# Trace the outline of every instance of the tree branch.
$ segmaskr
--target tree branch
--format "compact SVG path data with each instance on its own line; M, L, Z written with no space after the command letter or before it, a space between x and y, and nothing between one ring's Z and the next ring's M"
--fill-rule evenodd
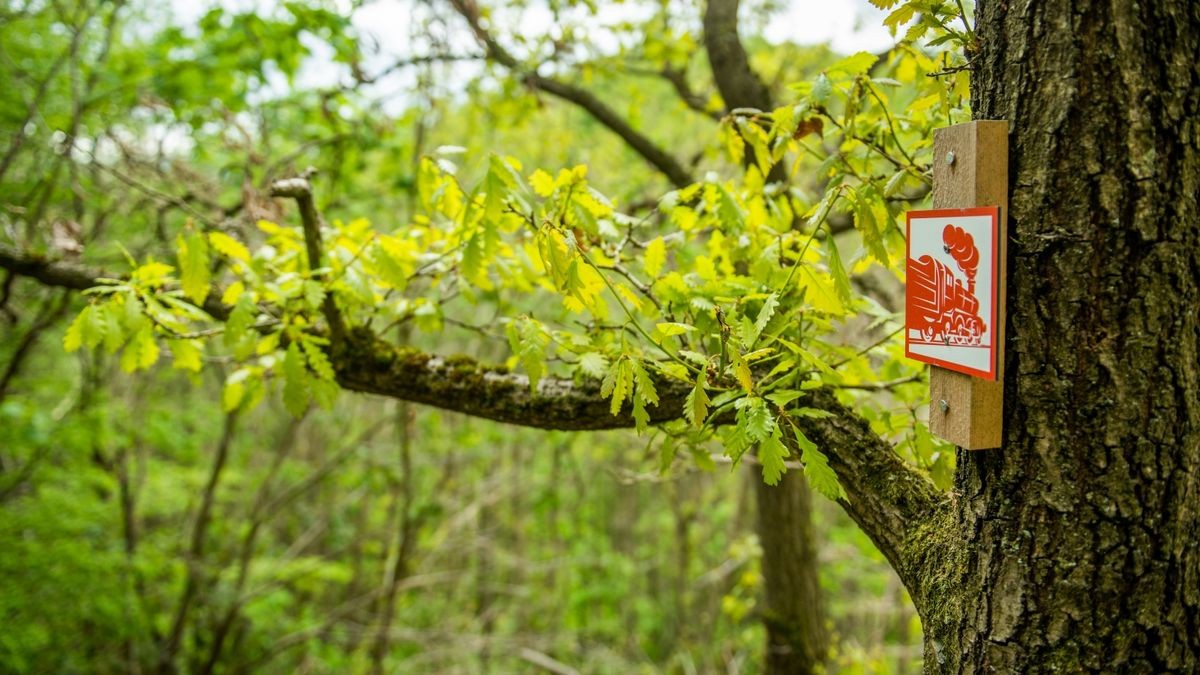
M618 136L645 160L666 176L675 187L684 187L695 182L693 176L671 155L633 127L610 107L589 91L559 80L540 75L534 70L528 70L509 52L501 46L481 22L477 6L470 0L449 0L451 5L468 23L477 40L484 46L488 58L517 74L526 85L577 105Z
M771 95L765 84L750 67L748 56L738 34L738 12L739 0L708 0L703 19L704 41L716 85L728 109L747 107L768 111L772 108Z
M323 267L323 251L320 214L316 209L308 176L312 173L311 169L302 176L275 181L271 186L270 193L272 197L287 197L295 199L299 206L305 240L309 270L312 272ZM322 304L322 311L328 323L331 337L335 343L341 341L345 334L345 327L331 289L327 289ZM314 278L323 279L325 274L316 274Z
M45 285L81 291L102 285L101 279L116 279L122 276L68 262L58 261L42 255L22 252L0 243L0 267L18 275L34 279ZM219 294L210 293L201 308L215 319L224 320L228 318L231 308L220 303Z
M818 389L800 400L801 404L831 413L832 417L820 419L802 418L795 420L804 433L827 457L849 498L839 502L899 572L905 570L908 557L907 543L916 529L947 500L927 477L907 465L896 453L889 443L873 432L862 417L840 403L830 389Z
M339 382L346 389L416 402L505 423L555 430L602 430L634 427L632 410L627 406L616 415L610 414L608 399L600 395L600 381L588 379L580 381L551 377L542 378L532 390L527 376L484 364L465 356L444 357L394 346L379 339L368 329L354 329L347 336L346 347L332 355ZM680 418L689 388L686 384L661 380L656 382L661 403L647 409L652 424Z
M610 414L608 399L600 395L600 381L545 377L531 390L528 377L463 356L445 357L387 344L366 328L349 329L342 342L331 345L331 357L339 383L344 389L410 401L509 424L556 430L602 430L634 427L632 412L627 405L616 415ZM834 415L828 419L797 418L802 431L825 453L850 498L841 504L899 570L905 569L906 542L945 500L927 478L904 463L888 443L873 432L865 420L839 402L830 390L816 390L797 400L798 404L824 410ZM0 244L0 268L35 278L45 284L80 290L97 285L97 279L108 275L79 266L20 254ZM661 377L655 381L661 403L648 408L651 425L681 418L690 385ZM228 317L230 310L212 299L205 303L205 311L219 319Z
M667 65L660 69L649 68L627 65L623 67L624 71L634 75L662 78L671 84L682 102L689 109L715 121L720 121L723 116L723 112L710 108L704 96L692 90L687 80L685 69L675 67Z
M727 111L745 107L769 112L774 106L770 91L755 71L750 68L748 56L738 34L738 10L739 0L708 0L703 18L704 42L716 86L724 101ZM768 182L779 183L787 180L786 170L783 163L774 163L766 177ZM747 146L743 165L749 167L756 163L753 150Z

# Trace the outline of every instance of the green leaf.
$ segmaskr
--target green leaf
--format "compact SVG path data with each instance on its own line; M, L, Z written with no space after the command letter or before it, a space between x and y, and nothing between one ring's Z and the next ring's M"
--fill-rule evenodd
M843 305L850 303L852 298L852 291L847 273L839 252L836 242L836 237L830 236L825 239L825 247L828 254L828 264L834 284L834 290Z
M800 348L796 353L805 361L827 375L836 376L837 373L826 363L807 349Z
M536 391L537 383L545 373L546 349L549 343L549 335L545 332L540 323L527 317L523 317L508 324L507 332L511 349L520 361L529 378L531 391Z
M708 413L709 398L706 392L707 378L702 371L697 377L695 385L686 397L684 412L684 416L691 424L697 428L703 427Z
M88 333L91 322L91 316L93 312L93 305L89 304L84 307L71 323L64 335L63 342L64 350L69 353L79 350L83 344L91 338Z
M331 409L336 400L337 396L340 392L340 388L337 383L331 380L316 378L309 381L312 392L312 397L321 408L327 410Z
M655 237L646 247L643 261L644 269L652 281L658 278L664 266L666 257L666 249L664 240L660 237Z
M335 372L327 356L320 346L310 339L303 339L301 344L308 363L313 372L321 379L330 382L334 382L336 378Z
M804 392L792 390L780 390L766 395L766 398L780 408L785 408L790 402L803 395Z
M864 73L879 60L878 56L870 52L862 51L850 56L843 58L829 67L826 72L833 73L840 73L852 76L858 75Z
M690 448L696 466L703 471L708 472L716 471L716 464L703 445L699 446L694 446Z
M250 377L251 373L250 369L242 368L230 374L226 379L222 394L222 407L225 412L231 412L237 409L244 399L246 391L246 381Z
M309 309L315 312L321 308L326 292L323 286L320 282L313 280L306 280L303 284L303 294L305 302Z
M611 396L610 413L615 416L619 414L623 401L632 389L632 371L628 357L622 357L612 364L606 377L602 384L601 395L605 397Z
M250 253L246 246L236 239L222 232L216 231L212 231L208 233L208 240L214 249L223 255L233 259L248 263L250 260Z
M100 305L92 311L99 311L103 312L104 334L103 344L107 353L114 354L119 350L124 340L125 336L122 326L122 320L124 316L124 303L120 304L114 301ZM131 296L126 296L124 302L128 303Z
M825 419L835 417L834 414L822 409L807 407L801 407L792 412L794 415L815 419Z
M120 360L120 367L126 372L130 373L140 369L146 369L150 367L157 361L159 354L159 348L153 336L151 325L147 324L137 332L125 347Z
M735 378L747 394L753 392L753 378L749 367L739 352L735 349L730 349L729 353L731 361L731 367Z
M742 339L743 343L747 349L751 348L765 329L778 306L778 295L772 292L765 300L760 310L749 334L744 334Z
M203 349L201 341L192 339L168 340L173 358L172 368L199 372L202 366L201 359Z
M512 168L500 156L492 154L489 160L489 168L483 183L485 220L494 225L501 217L506 200L514 196L513 192L518 184L519 176L515 175Z
M744 219L742 211L733 197L723 186L719 186L719 194L717 214L723 228L727 230L739 230L744 224Z
M197 304L202 304L209 294L211 281L211 271L209 267L208 244L206 239L201 233L191 232L177 237L177 253L181 276L181 285L186 296Z
M301 350L297 342L293 341L288 346L282 367L282 373L284 377L283 392L283 399L285 407L294 418L300 418L306 410L311 397L311 391L309 385L309 377Z
M646 401L639 392L632 397L632 413L637 433L640 434L644 432L648 426L650 419L646 409Z
M822 199L815 208L810 211L810 216L808 220L808 225L814 229L819 228L826 218L832 207L842 192L836 185L827 190Z
M573 199L572 202L572 210L574 217L570 222L575 226L584 234L591 237L599 237L599 224L594 214L587 208ZM582 248L587 247L587 242L585 237L577 237L574 232L571 236L575 238L575 246Z
M720 135L725 142L726 149L729 154L731 164L738 165L742 164L745 156L745 141L734 125L735 124L723 122L720 128Z
M223 336L225 346L235 351L235 357L240 359L249 356L253 349L254 341L249 339L251 335L250 331L255 321L255 307L248 294L240 296L225 324L225 330Z
M670 337L696 330L695 327L688 324L671 322L656 323L656 331L659 336L666 337Z
M475 286L483 290L491 290L493 287L487 273L484 236L483 232L477 232L468 238L462 250L460 268L463 278Z
M577 365L580 371L594 378L603 378L608 370L609 363L606 357L602 354L595 352L588 352L581 355Z
M842 500L847 499L847 495L840 484L834 471L829 467L827 457L817 449L816 445L807 438L800 429L793 426L797 443L801 450L801 461L804 465L804 472L811 486L816 490L831 500Z
M828 100L833 91L832 84L826 75L822 73L815 79L810 96L812 103L818 106L823 106Z
M916 9L909 1L897 8L883 20L883 25L888 26L888 29L892 30L892 36L903 25L911 21ZM887 7L879 7L883 10L887 10ZM871 0L872 4L878 0Z
M855 227L862 234L863 242L871 252L874 257L885 267L890 267L890 259L883 240L883 233L880 229L875 214L874 205L879 202L878 193L873 187L867 186L854 192L853 205L855 217Z
M171 274L174 270L173 267L162 263L151 261L136 268L130 275L131 280L138 284L146 286L155 287L161 286L168 282Z
M666 436L662 441L659 448L659 471L660 475L665 475L670 469L674 462L675 454L675 446L674 439L670 436Z
M630 363L637 389L636 390L637 397L643 400L648 404L657 406L659 402L659 398L654 384L648 373L640 363L631 359Z
M537 195L546 198L550 197L555 188L555 182L553 177L542 169L537 169L529 178L530 184Z
M734 405L738 408L737 425L750 442L761 442L774 433L777 428L776 420L765 404L763 399L755 396L751 396L740 400Z
M763 479L766 484L774 486L778 484L786 470L785 459L789 453L779 438L780 434L776 433L764 440L759 444L757 456L761 465Z

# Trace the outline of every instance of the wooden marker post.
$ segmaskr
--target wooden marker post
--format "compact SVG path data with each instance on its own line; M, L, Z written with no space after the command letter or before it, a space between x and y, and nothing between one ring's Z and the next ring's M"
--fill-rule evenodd
M934 434L965 449L997 448L1002 444L1004 339L1006 283L1006 221L1008 214L1008 123L1004 121L974 121L936 130L934 136L933 206L935 210L984 206L999 206L997 249L999 258L995 282L998 287L995 327L996 355L994 380L983 379L937 366L931 366L929 427Z

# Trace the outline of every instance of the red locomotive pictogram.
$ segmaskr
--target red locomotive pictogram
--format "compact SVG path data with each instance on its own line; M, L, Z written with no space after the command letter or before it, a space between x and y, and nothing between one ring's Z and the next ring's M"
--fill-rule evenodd
M943 230L943 249L954 259L966 282L957 276L947 265L927 254L917 259L909 258L908 283L908 305L909 327L919 330L920 338L910 338L914 342L953 345L979 345L988 326L979 315L979 301L975 294L975 278L979 260L979 252L971 235L958 226L948 225Z

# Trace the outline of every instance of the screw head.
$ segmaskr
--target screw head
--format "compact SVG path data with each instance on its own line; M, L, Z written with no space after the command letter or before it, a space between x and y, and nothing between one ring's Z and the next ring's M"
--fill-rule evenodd
M955 153L952 151L946 153L945 160L946 166L950 166L955 163L956 157Z
M944 413L948 412L949 408L950 407L948 403L944 398L939 401L939 406L942 412Z

